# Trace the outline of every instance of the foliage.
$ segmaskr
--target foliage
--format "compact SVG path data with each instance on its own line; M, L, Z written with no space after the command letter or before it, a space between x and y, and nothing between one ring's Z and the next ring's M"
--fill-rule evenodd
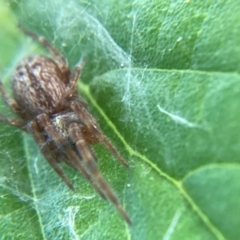
M0 125L0 139L1 143L0 160L0 239L144 239L240 239L240 169L239 165L240 161L240 115L239 108L240 88L240 2L233 0L209 1L167 1L161 0L115 1L111 0L95 1L83 1L43 0L41 1L11 1L7 3L0 3L0 58L1 76L6 86L10 87L9 78L17 61L28 53L43 51L16 28L17 22L51 40L55 45L67 58L72 67L83 55L87 55L88 61L79 85L82 94L90 104L90 109L99 120L103 130L112 140L131 165L129 171L120 166L102 146L95 147L99 160L99 167L117 193L131 217L134 224L131 228L123 221L110 203L102 201L80 175L71 169L65 168L69 177L74 181L76 192L72 193L61 181L41 156L31 137L3 124ZM10 116L11 114L2 102L1 112Z

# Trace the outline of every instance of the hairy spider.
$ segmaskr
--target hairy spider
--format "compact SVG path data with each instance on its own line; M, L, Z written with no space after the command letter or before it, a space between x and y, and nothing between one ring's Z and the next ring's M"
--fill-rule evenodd
M25 29L21 28L23 32L43 45L54 57L54 59L41 55L29 56L18 65L13 76L12 87L14 100L10 99L3 86L0 80L0 92L3 99L7 106L16 114L21 118L16 119L8 118L0 114L0 121L16 127L33 135L35 141L39 147L46 160L71 190L75 190L72 184L58 163L63 162L82 173L100 195L104 199L110 200L116 207L128 224L131 224L131 221L114 192L108 184L99 170L97 166L97 159L91 147L95 143L102 143L124 166L128 167L128 165L107 137L103 133L93 116L87 111L87 105L84 100L79 97L77 89L77 82L84 65L85 61L81 60L71 72L69 68L68 64L64 57L58 52L52 44L42 37Z

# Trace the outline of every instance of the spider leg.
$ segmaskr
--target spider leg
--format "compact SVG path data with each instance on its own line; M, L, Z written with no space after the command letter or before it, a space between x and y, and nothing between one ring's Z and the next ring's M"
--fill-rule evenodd
M128 224L131 225L131 221L129 217L118 199L116 195L110 187L100 172L96 164L96 160L91 149L84 139L82 133L81 134L81 129L77 123L72 123L69 127L69 132L70 136L72 139L72 141L76 143L77 148L78 152L82 155L83 160L90 174L93 175L100 187L105 193L105 194L111 202L115 205L119 212Z
M5 89L1 80L0 81L0 94L5 103L14 113L18 113L20 109L17 103L9 97Z
M79 78L82 70L85 64L86 58L82 57L79 62L75 67L71 73L69 80L68 86L66 88L64 95L62 97L61 101L59 102L59 106L61 106L63 102L67 100L65 99L68 99L72 97L72 95L76 93L76 85ZM78 101L86 108L87 108L87 104L83 99L79 98L78 97Z
M61 69L68 70L68 65L65 59L57 49L45 38L36 34L36 33L30 31L19 25L19 27L26 35L30 36L33 40L37 41L41 44L42 44L44 48L45 48L56 58L55 60L58 64Z
M84 57L80 59L80 60L73 70L70 76L69 84L66 90L65 95L66 96L68 96L72 94L76 91L76 85L79 78L81 74L82 70L84 67L86 60L86 58ZM83 100L80 101L84 102ZM85 104L86 106L86 103Z
M121 164L128 168L129 166L128 164L119 153L112 143L111 142L104 134L101 130L100 128L93 117L82 107L80 107L78 103L75 101L74 100L71 104L71 109L79 115L81 119L86 119L85 124L88 130L92 133L94 133L92 135L96 136L98 141L105 145L105 146L118 160Z
M46 114L40 114L38 117L38 121L40 126L44 128L45 132L50 136L57 145L57 147L58 147L64 150L66 155L67 159L63 158L63 161L70 166L82 173L84 177L88 180L103 199L106 199L105 195L95 182L93 181L91 176L83 165L83 164L77 153L74 152L71 145L66 143L65 139L59 134L53 125L52 125L50 120Z
M66 175L65 175L58 162L57 163L58 156L55 150L54 152L54 147L51 142L47 142L47 138L45 137L38 124L35 120L31 122L29 127L36 142L40 147L40 149L42 153L48 162L52 167L55 171L62 179L66 184L68 187L74 191L74 189L73 185Z
M10 118L3 116L5 115L0 114L0 122L3 122L9 125L19 128L24 131L26 131L25 123L22 120L18 119Z
M85 177L94 187L94 188L103 199L106 200L106 198L104 194L101 190L93 180L89 173L88 172L84 167L81 171L81 172ZM77 167L75 163L73 163L67 159L67 155L66 158L63 159L64 162L68 165L74 169L79 171L78 165ZM77 155L74 154L73 158L77 158ZM72 155L72 153L69 154Z
M1 80L0 81L0 94L5 103L14 113L18 113L19 112L19 108L16 102L10 99L10 98L6 92ZM14 126L23 130L24 131L26 131L25 122L19 119L9 118L1 114L0 115L0 121L12 126Z

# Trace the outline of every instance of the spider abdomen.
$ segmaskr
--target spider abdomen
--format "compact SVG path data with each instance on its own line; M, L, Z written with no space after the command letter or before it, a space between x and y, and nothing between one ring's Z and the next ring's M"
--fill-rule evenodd
M41 113L53 113L59 111L58 107L60 102L63 98L66 87L66 83L68 82L68 72L62 72L56 63L51 59L47 57L39 55L40 56L31 56L22 61L17 67L15 73L13 77L13 93L15 100L19 103L20 107L24 110L26 118L33 117Z

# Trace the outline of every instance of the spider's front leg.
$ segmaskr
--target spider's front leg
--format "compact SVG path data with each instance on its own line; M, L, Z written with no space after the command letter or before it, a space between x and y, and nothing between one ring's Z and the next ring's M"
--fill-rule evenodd
M36 143L37 143L42 153L45 158L55 171L62 179L70 189L74 190L74 188L71 182L65 174L59 165L60 160L58 159L61 159L61 155L58 153L57 149L53 143L49 141L48 140L46 136L44 135L44 131L41 130L36 120L33 120L33 121L29 123L29 130L32 134Z
M56 129L52 124L49 118L45 113L41 114L37 117L38 121L39 127L43 128L45 133L52 139L52 144L53 142L56 148L56 149L64 151L66 158L62 158L62 159L66 164L82 173L84 177L88 180L103 199L106 199L105 195L101 189L100 189L83 164L82 161L74 150L73 151L72 145L61 136ZM56 158L51 155L52 151L48 151L47 147L42 148L40 147L41 150L49 163L71 189L73 189L73 186L68 183L71 182L67 179L62 170L59 166L57 160L56 162ZM44 143L46 143L47 139L44 140L43 135L43 133L38 133L38 131L33 131L33 134L35 139L37 143L41 143L43 147L45 146ZM36 130L38 126L34 126L31 128Z
M118 160L121 164L128 168L129 166L127 162L124 159L119 153L115 147L111 142L104 134L101 130L96 121L90 114L83 105L83 108L77 101L73 101L70 106L72 110L78 114L81 119L85 119L84 123L89 132L89 136L90 135L94 136L96 140L95 141L99 142L105 145L105 146Z
M69 127L69 133L72 140L76 145L78 151L81 155L84 162L88 171L93 177L98 184L100 189L104 192L104 194L116 207L119 212L128 224L131 225L131 221L128 215L114 192L110 187L100 172L96 164L96 160L92 150L89 144L84 140L84 136L82 134L81 127L76 123L72 123Z
M51 138L53 142L55 142L56 146L64 151L68 159L67 165L71 162L71 165L83 174L87 178L98 193L105 197L106 196L117 208L120 213L127 222L131 225L131 221L118 199L116 195L113 191L109 186L97 167L95 157L92 151L87 143L85 142L81 132L81 127L76 123L72 123L69 127L69 132L72 142L68 142L66 142L64 138L60 135L52 123L47 115L43 113L38 116L37 119L40 127L44 129L45 133ZM75 151L72 146L73 143L77 146L78 154ZM81 156L81 159L78 157Z

